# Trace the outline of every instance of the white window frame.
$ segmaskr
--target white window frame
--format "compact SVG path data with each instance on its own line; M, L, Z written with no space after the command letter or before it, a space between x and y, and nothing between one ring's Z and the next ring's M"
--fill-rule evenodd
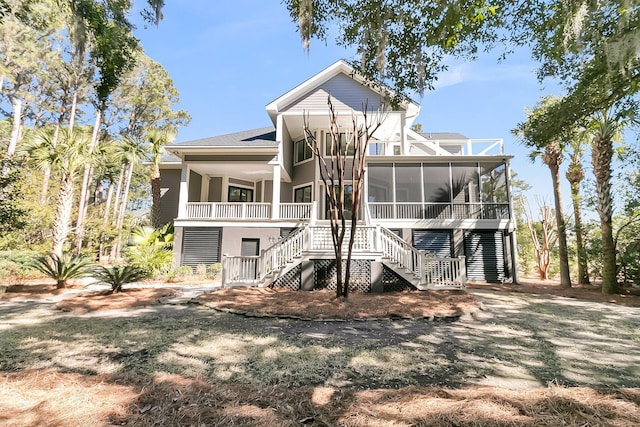
M304 137L300 138L293 141L293 158L294 162L293 163L295 166L304 164L314 160L315 153L314 152L312 148L308 147L308 145L307 145ZM300 161L297 161L296 156L297 158L297 153L296 144L298 143L301 142L305 144L310 151L312 156L308 158Z
M232 187L250 190L253 192L252 195L253 201L249 202L230 202L233 203L256 203L255 200L256 192L256 188L255 181L252 187L241 184L234 183L230 182L227 179L227 184L225 193L226 193L227 202L229 202L228 198L229 194L230 187ZM238 179L240 178L235 178Z
M311 187L311 200L309 203L313 203L314 199L314 183L310 181L310 182L305 183L300 185L298 185L292 188L292 199L291 199L293 203L306 203L308 202L296 202L295 199L296 190L301 189L299 188Z

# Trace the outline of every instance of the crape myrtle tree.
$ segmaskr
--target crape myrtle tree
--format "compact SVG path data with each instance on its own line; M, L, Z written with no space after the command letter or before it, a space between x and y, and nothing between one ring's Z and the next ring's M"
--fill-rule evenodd
M518 196L517 201L521 208L525 221L535 252L536 264L538 276L542 280L547 280L551 259L552 250L558 241L558 234L554 226L553 215L553 209L545 202L538 201L539 215L539 219L536 221L533 216L526 200L523 196Z
M336 264L336 298L347 299L349 291L351 261L361 203L365 169L365 161L369 143L373 135L381 126L385 118L383 110L370 115L365 102L362 114L351 111L351 124L349 129L344 128L329 96L328 101L329 113L329 137L325 154L322 150L322 145L309 125L308 117L305 118L305 141L316 157L326 197ZM345 183L347 178L351 178L352 192L352 204L350 219L346 212L345 195ZM348 232L347 252L343 266L343 245Z

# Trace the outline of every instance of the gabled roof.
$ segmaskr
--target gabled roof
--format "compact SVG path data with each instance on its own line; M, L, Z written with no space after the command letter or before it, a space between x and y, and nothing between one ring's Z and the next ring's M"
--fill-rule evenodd
M375 92L383 96L387 93L395 93L392 89L379 84L373 84L355 71L353 67L343 60L339 60L333 64L279 97L267 105L266 109L273 123L276 123L277 114L293 102L334 77L341 73L348 76L360 84L367 85ZM416 117L419 111L420 106L412 101L408 100L401 103L400 107L406 110L408 117Z
M220 147L277 147L275 128L271 126L262 128L249 130L228 134L177 143L171 144L165 148L170 151L176 149L189 148Z

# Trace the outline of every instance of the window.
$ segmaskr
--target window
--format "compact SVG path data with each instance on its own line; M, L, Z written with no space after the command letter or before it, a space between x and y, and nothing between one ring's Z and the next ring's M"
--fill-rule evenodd
M253 189L243 188L239 187L229 186L228 193L228 202L253 202Z
M294 145L295 154L295 158L294 162L299 163L312 158L313 154L312 150L304 139L295 142Z
M338 135L339 143L339 147L340 151L344 154L346 148L346 155L352 156L355 152L354 147L354 136L351 134L347 135L346 133L339 133ZM325 133L325 153L327 156L331 155L331 150L332 138L331 133Z
M311 203L312 201L312 187L310 184L309 186L301 187L294 190L294 202L297 203Z
M343 211L342 215L339 215L339 218L352 219L353 201L353 186L349 184L344 184L344 196ZM329 196L325 193L325 213L326 219L330 219L332 216L332 210L330 209ZM339 186L335 186L336 192L339 192Z

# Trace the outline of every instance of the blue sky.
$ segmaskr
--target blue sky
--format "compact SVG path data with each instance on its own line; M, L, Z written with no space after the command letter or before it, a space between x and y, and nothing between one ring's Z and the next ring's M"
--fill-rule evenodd
M172 1L165 6L164 19L157 28L140 25L136 33L149 56L162 64L169 73L180 93L181 103L179 107L188 111L193 119L188 126L179 130L178 142L271 125L264 106L276 98L341 58L350 59L354 52L335 45L331 38L326 44L313 39L309 53L303 50L300 38L283 5L278 1L248 0L222 1L200 0ZM423 107L416 122L422 124L424 131L448 131L459 132L471 138L504 138L506 154L515 155L511 168L533 188L529 195L542 195L552 204L549 170L539 163L532 164L525 149L511 135L510 130L525 118L525 107L532 107L540 97L553 92L539 84L535 76L535 66L526 52L519 52L498 63L496 54L483 55L477 62L451 62L449 70L440 77L435 90L413 98ZM568 189L564 193L566 202L569 196Z

